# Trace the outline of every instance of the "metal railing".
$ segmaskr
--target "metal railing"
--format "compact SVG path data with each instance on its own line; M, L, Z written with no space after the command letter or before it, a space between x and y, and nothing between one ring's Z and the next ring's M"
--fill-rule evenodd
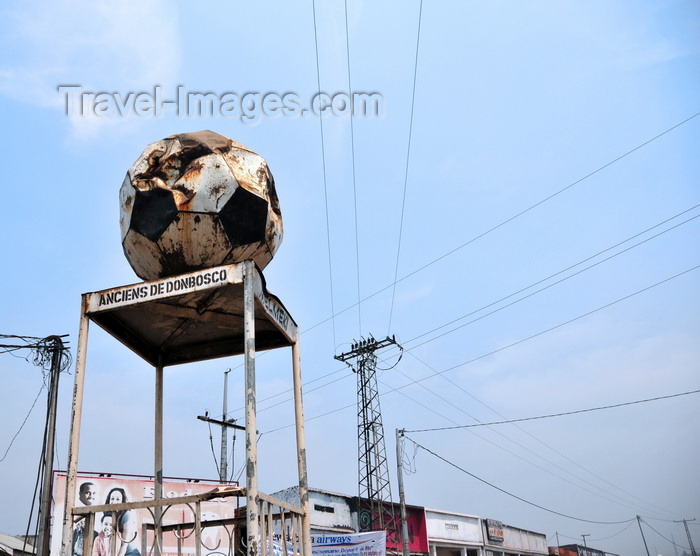
M261 539L259 556L296 556L303 553L302 534L302 524L303 512L302 508L288 504L267 495L259 493L258 498L258 512L260 523L260 531Z
M246 490L242 487L229 486L216 488L205 493L174 498L73 508L73 515L76 522L83 522L83 531L94 531L97 513L113 516L113 529L108 548L101 544L96 548L96 538L92 535L84 535L82 556L138 556L135 550L136 530L132 534L120 529L117 521L130 510L147 509L153 521L141 523L140 556L162 556L167 555L192 556L312 556L303 554L303 512L301 508L259 492L257 500L259 539L251 550L248 545L245 508L239 507L240 498L245 502ZM231 497L237 497L235 517L220 519L203 519L202 502ZM177 523L165 523L179 512L183 517L187 508L193 517L193 521ZM216 534L210 534L216 528Z

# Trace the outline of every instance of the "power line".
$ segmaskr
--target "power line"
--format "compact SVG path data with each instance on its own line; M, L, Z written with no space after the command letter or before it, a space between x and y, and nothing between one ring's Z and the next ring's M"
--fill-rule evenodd
M70 351L64 345L60 339L66 336L52 336L45 338L17 335L0 334L0 339L15 340L23 343L6 343L0 344L0 353L7 353L13 356L15 351L26 349L30 350L32 363L46 371L52 369L52 363L56 364L57 373L67 369L71 363ZM37 394L19 428L11 440L0 462L5 460L12 446L28 420L46 384L47 376L44 372L42 385ZM54 361L54 350L60 350L60 358ZM30 356L21 358L28 361ZM60 342L60 346L55 345L56 341Z
M639 516L640 520L644 523L653 531L658 535L673 545L679 548L681 548L685 550L689 550L691 548L675 543L673 540L669 539L662 534L654 528L647 522Z
M395 268L390 310L388 330L390 331L391 327L395 297L395 293L398 274L398 270L400 257L405 207L411 145L415 100L418 60L422 14L422 0L420 0L418 22L414 67L413 82L409 126L408 139L404 177L404 182L401 211Z
M548 331L552 330L569 323L577 320L582 317L593 313L603 308L608 307L622 300L627 299L637 294L650 289L656 286L664 283L672 279L682 275L698 267L688 270L660 282L638 291L623 298L580 316L542 332L531 336L530 337L490 353L495 353L504 349L511 347L529 339L536 337L543 334ZM354 406L349 405L344 407L339 408L329 411L317 416L306 419L309 421L327 416L328 415ZM389 391L388 393L398 391L410 385L410 384L419 383L429 377L425 377L422 379L416 380L410 383ZM449 370L456 368L455 366L442 372L437 372L431 376L441 375ZM293 425L287 425L267 432L274 432L286 428ZM465 362L461 365L456 367L466 364ZM480 357L484 357L489 354Z
M617 536L618 536L623 533L633 525L634 521L633 519L632 521L619 531L613 534L606 537L591 539L590 538L591 542L598 542L608 540ZM574 537L568 537L571 538L576 538Z
M580 265L653 230L699 207L700 203L666 219L617 243L548 276L530 284L514 292L450 321L418 335L402 343L405 345L457 322L515 296ZM518 302L528 298L582 272L580 271L567 277L491 312L450 331L451 332L489 316ZM595 266L661 235L693 220L699 217L697 215L656 234L620 252L584 269L587 270ZM341 368L307 381L307 385L345 371ZM290 388L259 400L263 402L292 392ZM443 334L420 344L413 346L407 350L408 352L444 335ZM244 407L240 407L235 411L242 411ZM430 368L428 364L422 361L420 362ZM327 385L331 384L337 381L330 381ZM306 391L311 392L318 388ZM292 398L286 398L285 402ZM411 356L416 357L411 352Z
M462 249L466 246L502 227L512 221L527 213L603 170L663 136L698 116L700 111L646 141L575 181L514 215L462 244L434 260L406 275L398 281L401 281Z
M16 335L10 335L0 334L0 339L6 339L17 340L24 343L0 344L0 353L8 353L12 355L13 352L24 349L29 349L30 351L33 364L45 370L50 370L52 363L52 353L54 339L60 340L68 335L50 336L45 338ZM62 354L61 359L57 362L60 366L60 372L66 370L70 365L72 360L68 349L64 347L60 350ZM28 360L28 358L24 357L22 359Z
M33 364L42 369L45 382L48 373L49 381L45 422L41 454L26 531L28 538L38 492L39 506L35 526L38 553L42 555L49 553L49 537L51 494L53 486L53 467L54 461L56 409L58 400L59 374L69 367L71 360L70 353L63 339L68 335L54 335L43 338L9 335L0 335L3 338L10 338L22 341L24 345L1 345L5 352L15 351L22 348L31 350ZM8 451L17 436L16 434L8 447ZM29 415L28 414L19 430L21 430Z
M677 274L646 287L587 312L522 339L496 349L466 361L462 362L423 378L413 382L419 382L454 370L495 354L506 350L562 327L582 319L649 290L700 268L700 265L696 265ZM405 348L405 351L410 352L413 348ZM399 388L408 386L406 385Z
M304 389L304 393L305 395L324 388L342 380L349 378L352 375L343 374L342 376L311 389ZM259 413L290 402L294 399L287 397L280 401L257 410ZM267 401L290 393L292 391L288 389L259 400L262 401ZM331 376L345 370L346 369L340 369L340 371L336 370L309 381L309 384ZM239 407L231 413L235 413L244 409L243 407Z
M359 324L358 334L361 334L362 330L361 299L360 286L361 282L360 275L359 233L358 226L357 194L356 183L355 160L355 147L354 134L353 115L351 112L350 119L351 145L352 161L352 175L354 208L355 236L356 261L357 291L358 325ZM347 63L348 85L348 95L352 99L351 74L349 36L349 28L348 19L347 0L344 1L345 10L345 29L346 43Z
M577 461L569 457L516 424L516 428L564 459L574 466L582 470L617 490L622 493L627 497L650 507L656 505L646 501L614 484L597 474L584 467ZM489 410L505 419L503 415L462 387L461 385L444 375L439 376L455 388L463 392ZM555 464L549 460L549 463L587 484L602 491L606 494L612 494L607 490L602 488L569 471L568 469ZM412 353L409 353L412 357L431 370L435 373L435 369ZM624 505L630 507L626 499L618 496L619 501L624 501ZM546 459L537 453L529 451L541 459ZM671 513L667 509L659 508L666 513ZM480 421L474 417L471 417L476 421ZM459 408L464 413L468 415L465 411ZM451 419L446 420L454 422Z
M341 310L337 313L320 321L303 331L302 334L310 331L331 319L378 295L386 290L448 257L470 244L513 221L564 192L648 145L700 115L698 112L663 131L596 169L550 195L492 227L427 263L417 268L391 283L370 294Z
M621 403L560 413L536 416L500 421L484 423L479 423L449 427L442 427L425 429L405 430L412 433L430 432L470 428L486 426L491 426L521 422L566 416L628 406L644 403L700 393L700 389L696 390L667 395Z
M501 347L452 366L419 379L415 379L408 383L394 388L386 392L385 395L402 390L407 387L444 374L511 348L577 321L652 289L700 268L700 264L665 279L587 312L526 337ZM306 418L306 421L317 419L355 406L353 403L324 413L314 417ZM289 424L266 432L275 432L293 426L293 424ZM411 348L405 348L404 351L409 352Z
M11 440L3 456L0 460L0 463L5 460L14 442L22 430L25 425L35 406L45 386L43 382L27 414L21 424L19 428Z
M213 440L213 435L211 427L211 422L207 421L209 432L209 438L211 451L215 465L215 467L217 470L220 468L215 451ZM208 411L207 414L208 416Z
M556 511L537 504L510 492L472 473L443 457L426 447L406 436L404 436L418 447L451 466L479 481L507 495L534 507L559 516L578 521L596 524L612 525L632 522L634 519L614 521L602 521L586 519L573 516Z
M509 345L505 347L470 361L470 362L480 358L497 352L507 348L507 347L511 347L529 339L533 338L564 325L572 322L610 306L622 300L627 299L644 291L646 291L656 286L664 283L697 268L696 267L680 273L674 276L645 288L618 300L610 303L593 311L587 313L544 331ZM465 364L465 363L453 367L444 371L438 372L422 379L415 380L408 384L393 389L388 391L387 394L393 392L399 391L409 385L419 383L432 376L441 375L448 371ZM323 416L324 416L346 408L340 408L340 409L324 413ZM589 484L592 483L585 481Z
M331 314L335 314L333 287L332 258L330 228L328 202L327 177L323 118L319 110L320 137L322 162L326 224L327 245L329 269L329 282L330 292ZM317 79L317 92L321 94L320 75L320 70L318 40L316 14L316 2L313 0L312 4L313 10L314 36ZM334 348L336 344L335 318L332 321L333 342Z
M615 499L609 497L604 489L578 476L564 468L549 461L542 456L503 434L497 431L496 432L505 439L534 456L549 463L563 472L567 473L581 482L586 484L604 493L596 492L564 477L504 447L487 438L469 430L469 432L485 442L538 469L587 492L608 501L634 508L621 498ZM415 403L425 408L450 422L456 421L441 414L429 406L402 392L398 393ZM466 414L466 412L449 401L426 388L431 393Z
M506 448L495 443L487 438L472 432L474 434L483 441L487 442L511 455L536 467L542 471L552 474L558 478L582 489L594 495L601 496L601 495L570 481L565 478L550 471L528 460ZM399 390L398 393L416 404L446 420L454 422L453 420L437 411L434 407L427 405ZM336 413L356 406L352 405L347 405L313 417L307 418L306 421L310 421L323 418L331 414ZM267 431L267 433L276 432L294 426L293 423ZM576 478L596 488L600 488L572 474ZM517 443L515 444L535 455L538 455ZM605 500L616 502L617 501L602 495Z
M645 291L657 285L664 283L669 280L681 275L690 271L686 271L682 273L680 273L680 274L660 282L649 287L629 295L621 299L626 299L643 291ZM640 403L646 400L641 400L637 402L629 402L621 404L618 404L614 406L609 406L612 407L618 407L626 405L631 405L635 403ZM695 392L690 392L681 394L677 394L670 396L659 397L658 399L661 399L671 397L675 397L680 395L684 395L692 393L696 393L697 391ZM390 390L388 393L392 392L397 391L403 395L405 395L399 390L409 385L404 385L404 386ZM588 411L592 411L590 410L580 410L578 411L564 413L567 414L580 413ZM528 419L523 419L504 421L505 422L513 422L534 419L532 418L526 418ZM327 415L334 412L341 410L346 408L341 408L339 409L324 413L323 416ZM468 428L463 426L458 426L460 427L446 427L435 430L442 430L446 428ZM596 487L594 488L599 488L587 481L583 481L590 485ZM475 426L485 426L491 424L489 423L485 424L479 425L472 425ZM416 381L414 381L410 384L416 383L420 384L420 380ZM577 319L582 317L578 317L575 319L573 319L567 322L572 322ZM435 374L441 375L446 371L444 371L441 373L436 372ZM603 307L607 307L613 304L614 303L610 303ZM596 311L591 311L593 312L591 312L587 313L588 315ZM426 407L424 404L420 403L418 404ZM580 480L584 480L579 477L576 477ZM511 451L505 450L507 451L513 455ZM516 342L515 344L511 344L514 345L519 343L521 342ZM557 327L553 327L556 328L563 325L558 325ZM583 489L590 492L592 492L587 489ZM413 399L409 397L411 396L406 396L410 399ZM540 335L542 333L535 335L536 336ZM493 423L496 424L502 423L500 422L498 423ZM561 477L563 480L567 480ZM534 337L535 336L531 336L530 338ZM647 401L652 401L651 399ZM281 430L279 429L274 429L277 430ZM418 432L423 432L421 431L417 431ZM435 411L433 410L431 409L431 411ZM446 420L450 420L452 419L448 419ZM412 432L416 432L416 431L412 431ZM597 309L600 310L601 308ZM602 409L604 408L599 408ZM317 416L320 417L322 416ZM428 429L431 430L433 429ZM501 448L504 449L506 448ZM518 457L520 456L515 456ZM571 481L566 481L569 482Z
M439 330L509 299L532 288L598 257L603 254L624 244L700 206L698 204L620 242L565 268L535 282L517 291L470 312L447 323L443 324L406 341L406 345ZM700 215L696 215L687 219L638 242L622 250L562 278L479 317L414 346L409 349L414 349L478 321L484 318L518 303L565 281L610 260L668 232L697 219Z

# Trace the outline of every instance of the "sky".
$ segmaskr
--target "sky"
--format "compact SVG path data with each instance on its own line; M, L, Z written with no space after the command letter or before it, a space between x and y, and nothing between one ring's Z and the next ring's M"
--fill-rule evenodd
M689 549L681 519L700 519L698 426L700 422L700 228L700 4L696 1L575 2L392 1L258 2L113 2L10 0L1 6L0 107L3 171L0 295L1 334L40 337L66 333L75 357L82 293L139 282L121 250L119 190L126 172L148 144L173 134L208 129L230 137L264 156L274 176L284 221L284 241L264 273L269 291L278 296L299 325L310 486L351 495L357 493L357 389L355 373L333 357L349 350L354 339L394 335L402 347L381 350L377 376L393 496L397 500L395 430L406 429L403 454L407 503L489 518L546 535L550 544L580 543L624 556L645 553L638 516L650 553L673 556ZM90 327L79 470L150 475L153 469L153 369L95 325ZM164 475L216 479L220 434L195 417L222 414L224 372L229 368L228 416L243 420L243 374L239 357L165 369ZM0 353L0 531L19 535L27 528L45 417L44 377L26 352ZM283 348L257 357L260 489L270 493L296 484L290 352ZM248 109L204 114L127 103L139 94L173 100L180 90L249 99ZM66 468L73 381L73 368L60 376L55 468ZM382 114L346 116L341 102L348 91L380 95ZM290 95L306 110L262 112L262 98ZM322 119L307 110L318 91L338 99ZM67 105L67 90L101 95L101 105ZM240 434L232 445L230 467L238 477L244 456ZM688 522L695 546L700 546L700 521ZM477 427L473 425L552 415L556 417Z

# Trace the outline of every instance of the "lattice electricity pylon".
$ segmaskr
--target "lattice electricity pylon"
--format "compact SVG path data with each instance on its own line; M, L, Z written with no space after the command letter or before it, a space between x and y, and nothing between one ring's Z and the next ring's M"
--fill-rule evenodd
M378 341L371 337L353 343L350 351L334 357L349 365L357 375L358 423L358 476L359 482L358 519L359 531L382 530L387 531L387 541L394 544L398 541L399 524L395 514L392 499L383 428L376 374L376 351L390 345L396 345L400 348L394 337ZM357 359L355 368L347 361L351 359Z

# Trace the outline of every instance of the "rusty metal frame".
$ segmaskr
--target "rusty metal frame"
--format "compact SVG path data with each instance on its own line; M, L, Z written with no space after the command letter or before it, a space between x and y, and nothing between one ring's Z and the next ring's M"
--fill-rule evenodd
M161 521L164 506L171 505L173 500L163 500L163 370L167 366L226 356L243 354L245 367L246 456L246 488L236 492L246 496L247 556L259 556L260 524L266 534L272 516L261 516L262 502L279 506L281 516L289 510L293 528L300 527L300 555L311 556L310 527L300 360L297 325L279 299L267 292L264 278L251 259L240 263L212 268L173 277L83 294L75 374L61 549L61 556L71 556L74 518L94 521L94 510L152 507L155 531L153 556L160 556L163 528ZM84 508L75 507L75 496L89 321L94 322L155 367L155 432L154 465L155 500ZM256 430L255 351L285 347L292 347L292 360L300 508L291 508L258 491ZM178 499L178 503L198 503L203 495L197 495L198 500ZM194 525L198 538L201 525L198 517ZM269 550L267 535L261 541ZM294 524L300 516L300 525Z

